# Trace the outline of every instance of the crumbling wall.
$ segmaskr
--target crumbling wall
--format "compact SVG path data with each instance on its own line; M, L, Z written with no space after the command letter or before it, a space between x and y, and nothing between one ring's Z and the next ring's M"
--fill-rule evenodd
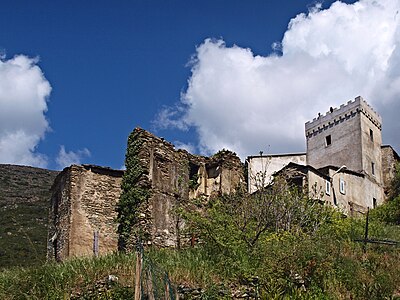
M396 163L400 163L400 158L399 156L394 150L391 146L382 146L382 167L383 179L384 191L386 195L387 196L389 192L392 181L395 176L396 167Z
M48 259L54 259L60 261L69 257L93 255L94 252L99 255L111 252L117 250L118 240L115 221L116 217L115 208L119 198L121 190L120 188L123 171L88 165L72 165L64 170L58 175L52 188L48 250Z
M48 259L64 260L69 257L92 255L97 248L99 255L114 251L123 245L129 248L133 246L132 241L121 242L121 224L116 223L117 217L121 221L124 211L132 212L132 209L124 210L122 205L121 191L128 186L136 188L138 198L131 203L135 204L134 212L135 216L125 223L131 224L131 220L135 220L132 230L134 234L141 233L145 243L163 247L179 247L188 240L183 233L184 223L177 212L179 208L185 207L191 199L201 197L207 200L210 196L233 192L243 181L243 168L239 158L234 153L224 150L211 157L193 155L184 150L176 150L172 144L138 127L132 133L127 143L134 143L134 161L126 171L124 179L125 185L122 179L123 171L89 165L73 165L63 170L56 179L52 188L48 250ZM122 212L122 216L117 216L117 211ZM149 196L138 195L147 192ZM137 168L133 173L129 168ZM135 181L128 185L130 180Z
M136 140L141 146L137 154L143 171L142 179L138 181L143 186L147 186L151 196L138 207L138 214L140 219L138 223L141 229L146 231L143 236L147 236L145 243L163 247L180 247L181 243L185 243L181 232L184 225L176 211L181 207L186 206L191 199L201 197L207 198L213 195L233 192L239 184L243 182L243 169L239 158L233 153L229 151L222 151L211 157L193 155L184 150L176 150L172 144L140 128L136 128L132 133Z

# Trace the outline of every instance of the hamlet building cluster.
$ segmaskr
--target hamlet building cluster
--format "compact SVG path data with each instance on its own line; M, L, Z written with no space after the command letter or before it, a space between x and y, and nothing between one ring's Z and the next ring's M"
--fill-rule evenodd
M248 191L253 194L261 185L269 185L275 176L282 175L292 184L308 189L310 193L326 204L335 206L346 214L358 214L383 203L390 183L394 175L396 162L400 161L399 157L392 147L382 145L382 118L360 96L337 108L332 108L324 115L319 114L316 118L305 124L305 133L308 150L304 153L249 156L246 160L247 172L244 172L243 164L233 152L223 150L211 157L193 155L184 150L175 149L174 145L140 128L136 128L133 133L139 146L138 160L143 173L138 184L149 188L150 198L137 209L140 220L138 224L149 238L146 243L162 247L178 247L186 237L181 229L185 225L173 211L179 205L183 205L193 198L206 200L213 195L233 193L239 185L247 181ZM91 165L73 165L64 169L57 177L52 188L48 246L47 253L48 259L63 260L71 257L104 254L118 250L117 219L116 209L121 193L121 186L123 171Z

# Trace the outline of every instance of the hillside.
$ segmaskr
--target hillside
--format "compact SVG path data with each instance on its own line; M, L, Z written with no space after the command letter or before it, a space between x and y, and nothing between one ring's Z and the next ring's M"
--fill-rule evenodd
M50 197L50 188L58 172L32 167L0 164L0 268L12 266L28 266L42 263L45 259L46 253L47 228L48 216L48 205Z

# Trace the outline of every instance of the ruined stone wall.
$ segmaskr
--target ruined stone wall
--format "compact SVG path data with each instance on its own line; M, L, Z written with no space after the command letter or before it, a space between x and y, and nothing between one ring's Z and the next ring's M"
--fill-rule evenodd
M48 259L55 259L59 261L63 260L69 257L93 255L95 244L98 250L99 255L111 252L117 250L118 241L115 208L120 196L121 188L120 188L123 171L88 165L74 165L64 169L55 180L52 190L48 252Z
M389 193L389 188L390 190L391 183L395 175L396 167L396 163L400 163L400 158L399 156L394 150L391 146L382 146L382 173L383 179L384 191L386 195Z
M138 155L143 172L143 179L141 184L149 187L150 197L146 202L141 204L139 209L141 218L140 224L141 228L146 230L147 235L151 238L146 243L164 247L178 247L185 242L181 233L184 226L183 221L179 219L176 210L187 205L190 199L201 197L207 198L213 195L233 192L239 184L243 182L243 168L239 158L234 153L227 151L222 151L211 157L193 155L184 150L176 150L172 144L140 128L136 128L134 132L141 144L140 150Z
M51 203L49 215L48 241L47 252L47 259L61 261L69 256L70 219L71 209L71 196L70 173L67 167L57 176L51 190L52 194L51 199Z
M139 204L137 211L138 221L135 225L138 230L144 232L147 238L146 243L162 247L179 247L188 241L182 230L185 225L176 212L179 208L187 206L193 198L201 197L207 200L210 196L233 192L243 181L243 166L238 157L230 151L222 151L211 157L193 155L184 150L176 150L172 144L142 129L137 128L134 132L136 138L135 143L139 144L137 155L139 165L142 173L135 185L148 190L150 195L148 199ZM64 260L69 257L93 255L95 240L98 240L98 255L118 250L117 219L116 209L121 195L121 187L123 171L88 165L73 165L62 171L56 179L52 189L48 250L48 259Z

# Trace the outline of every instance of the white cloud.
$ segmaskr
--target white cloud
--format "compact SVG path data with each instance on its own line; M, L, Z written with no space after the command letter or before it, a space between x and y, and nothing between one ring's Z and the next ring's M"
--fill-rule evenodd
M90 152L87 148L82 149L75 152L73 151L66 151L64 146L62 145L60 148L60 150L56 159L57 164L60 169L62 169L69 166L73 164L81 164L82 160L86 157L90 157L91 153Z
M46 100L50 94L51 90L51 86L44 76L41 70L37 65L38 60L21 55L16 56L12 59L6 60L4 55L0 53L0 163L5 163L36 166L43 167L47 165L47 157L35 151L38 144L48 130L49 126L44 114L47 110L47 105Z
M180 141L176 141L172 144L174 144L176 149L182 149L188 151L190 153L196 153L196 146L191 143L184 143Z
M324 113L332 106L338 106L359 95L363 96L382 115L384 122L384 142L389 143L399 149L399 141L400 123L396 121L400 110L400 33L399 18L400 2L396 0L361 0L353 4L336 2L328 9L322 10L320 6L310 10L308 14L300 14L290 21L288 28L281 42L274 43L273 48L280 51L283 55L255 56L251 50L237 46L227 47L222 40L206 40L198 48L192 63L192 72L186 92L182 95L180 109L168 108L162 112L164 125L177 127L194 126L199 136L199 146L203 153L215 152L220 149L227 148L233 150L243 157L268 149L269 153L305 151L304 122L317 116L318 112Z

